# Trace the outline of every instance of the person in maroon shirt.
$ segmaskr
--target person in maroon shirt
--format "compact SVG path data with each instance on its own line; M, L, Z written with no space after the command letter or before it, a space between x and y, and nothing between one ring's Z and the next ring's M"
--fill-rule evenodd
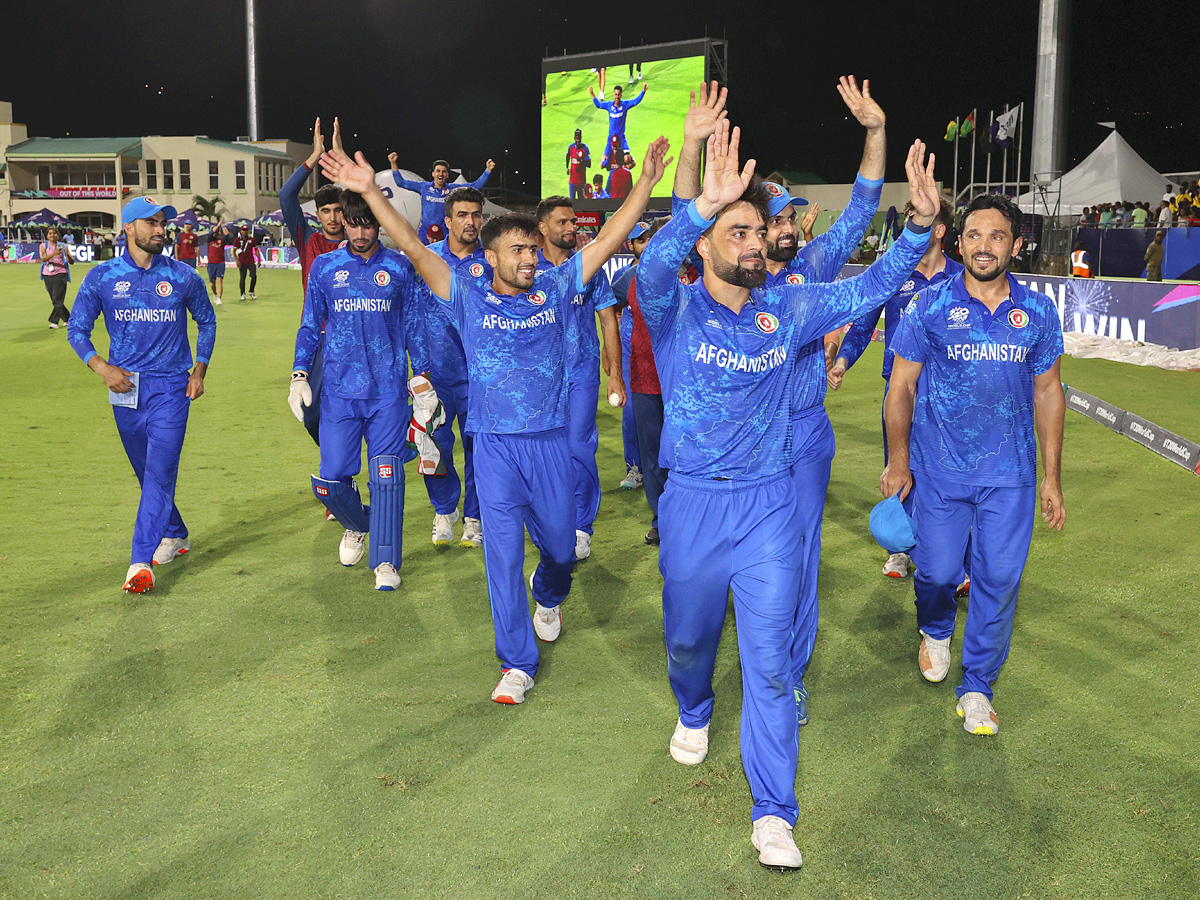
M250 275L250 299L256 300L255 292L257 275L257 269L254 251L259 244L250 231L248 225L242 224L238 237L234 241L234 253L239 272L239 287L242 301L246 300L246 276Z
M631 171L635 164L629 153L624 153L621 165L612 169L609 176L608 187L608 194L611 199L622 199L628 196L632 186L632 176Z
M225 270L225 251L226 241L222 231L223 219L219 219L217 224L207 238L207 270L208 280L215 299L214 305L222 305L223 281Z
M192 225L188 221L176 239L176 260L195 269L197 264L197 254L196 250L197 236L192 229Z
M340 189L333 185L326 185L318 189L314 195L314 203L320 230L315 232L304 217L299 200L300 192L325 148L320 122L318 117L314 124L313 150L306 162L296 169L281 188L279 195L283 219L299 251L303 289L307 289L309 270L316 257L336 249L346 240L340 202ZM344 153L341 142L339 121L335 118L332 142L334 150ZM314 394L314 409L317 402Z

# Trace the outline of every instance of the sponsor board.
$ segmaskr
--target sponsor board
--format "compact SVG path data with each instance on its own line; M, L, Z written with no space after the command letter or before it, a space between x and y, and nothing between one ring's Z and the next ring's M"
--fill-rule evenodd
M1119 408L1085 392L1064 384L1064 395L1068 407L1120 433L1188 470L1200 476L1200 444L1172 432L1142 417Z
M600 227L603 223L602 218L603 214L598 211L577 211L575 215L575 223L577 227Z
M1072 409L1083 414L1115 431L1121 431L1126 411L1069 385L1064 387L1067 405Z

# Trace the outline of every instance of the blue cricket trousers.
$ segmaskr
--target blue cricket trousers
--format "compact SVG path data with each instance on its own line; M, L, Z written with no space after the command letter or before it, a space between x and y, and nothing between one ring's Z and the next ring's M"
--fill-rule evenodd
M597 410L599 381L589 378L568 385L569 418L567 433L576 509L574 529L589 534L593 534L593 524L599 509L601 491L596 458L598 446Z

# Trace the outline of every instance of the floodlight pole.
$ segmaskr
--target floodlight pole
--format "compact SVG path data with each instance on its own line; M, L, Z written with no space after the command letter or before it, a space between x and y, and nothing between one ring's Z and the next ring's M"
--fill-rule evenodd
M1070 0L1039 0L1038 50L1031 155L1031 173L1063 172L1065 163L1066 109L1068 80Z
M256 41L256 19L255 0L246 0L247 55L249 136L251 141L260 141L260 119L258 97L258 75Z

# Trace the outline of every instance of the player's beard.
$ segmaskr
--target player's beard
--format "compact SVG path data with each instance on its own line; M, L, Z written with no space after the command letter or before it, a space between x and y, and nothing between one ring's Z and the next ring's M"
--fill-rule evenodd
M798 242L793 235L790 246L781 246L780 243L767 241L766 258L772 261L785 263L791 261L797 256L799 248Z
M753 288L763 287L767 274L765 266L754 269L748 269L741 264L742 260L732 263L725 259L713 248L711 266L716 277L727 283L738 287ZM756 259L762 260L762 256L759 252L744 256L746 260Z
M157 238L158 242L154 244L155 236L143 238L135 234L134 243L142 251L152 255L157 255L162 253L165 245L165 238L160 236Z
M561 233L556 237L550 239L550 241L556 248L564 250L574 250L576 247L576 232Z
M997 263L995 270L984 272L980 272L974 266L974 261L973 256L969 255L963 257L963 262L965 267L969 273L975 280L985 283L995 280L1006 273L1011 257L1007 257L1002 258L993 254L987 254L995 256Z
M536 267L529 274L527 278L523 279L519 273L519 268L516 264L509 268L499 266L495 269L495 273L499 280L514 289L523 292L527 291L532 287L534 279L534 274Z

